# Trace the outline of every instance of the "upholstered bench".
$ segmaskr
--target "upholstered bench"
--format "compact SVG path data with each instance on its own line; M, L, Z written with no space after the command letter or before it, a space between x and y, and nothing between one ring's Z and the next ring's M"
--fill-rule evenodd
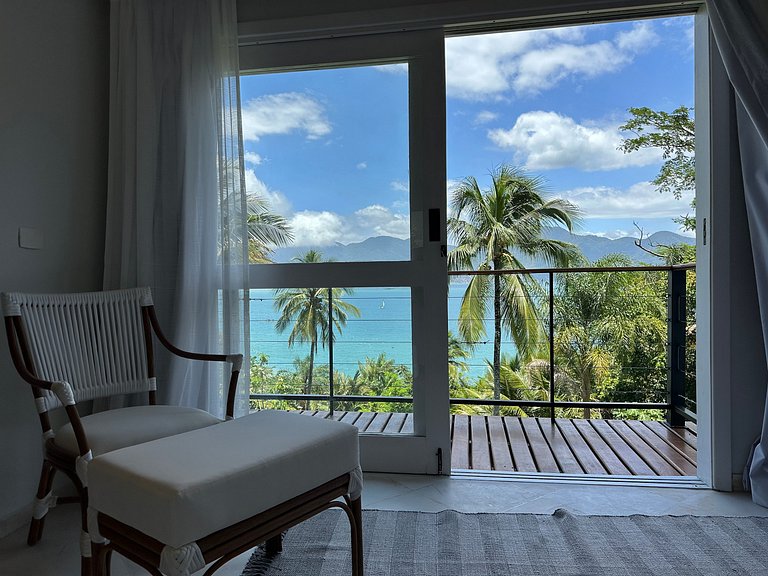
M93 543L95 575L108 574L109 554L114 550L154 573L170 576L185 576L211 563L206 574L211 574L227 561L264 541L272 551L279 551L282 532L332 505L345 509L351 526L352 575L362 576L362 531L360 497L362 487L357 428L340 422L275 411L262 411L209 427L121 449L94 458L88 465L89 529Z

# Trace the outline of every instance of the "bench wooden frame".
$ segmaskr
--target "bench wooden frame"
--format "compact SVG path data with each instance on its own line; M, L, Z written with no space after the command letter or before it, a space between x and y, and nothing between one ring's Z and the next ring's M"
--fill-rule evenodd
M282 532L327 509L337 507L344 510L350 523L351 540L352 576L363 576L362 518L360 497L351 500L348 494L351 474L345 474L318 487L243 521L204 537L196 542L208 567L204 576L210 576L231 559L261 543L266 543L267 554L277 554L282 548ZM165 544L103 513L98 513L97 520L100 534L109 541L105 544L93 544L94 576L108 576L111 553L115 551L141 566L154 576L163 576L159 569L161 554Z

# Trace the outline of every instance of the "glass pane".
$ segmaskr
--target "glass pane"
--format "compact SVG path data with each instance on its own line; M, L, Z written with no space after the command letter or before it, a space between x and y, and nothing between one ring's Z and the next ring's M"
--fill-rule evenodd
M269 408L349 412L343 419L358 424L362 432L411 433L412 419L397 414L411 414L413 390L411 300L410 288L289 288L277 290L257 289L250 290L251 336L251 408Z
M251 203L251 262L389 261L410 259L408 113L408 77L406 64L396 64L249 75L241 76L242 119L246 166L246 185Z

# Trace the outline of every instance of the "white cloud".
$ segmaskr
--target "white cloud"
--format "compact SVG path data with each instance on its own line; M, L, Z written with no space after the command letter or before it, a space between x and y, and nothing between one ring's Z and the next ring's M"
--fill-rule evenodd
M631 62L636 55L654 45L658 39L650 22L638 22L630 30L618 32L613 39L585 43L586 31L584 27L559 28L548 30L522 31L450 38L446 40L446 72L447 92L449 96L471 100L484 100L498 98L511 90L518 94L534 94L552 87L569 77L591 77L617 71Z
M650 47L655 46L659 41L659 37L655 32L650 22L646 21L637 23L631 30L620 32L616 37L616 43L620 50L638 53L646 50Z
M509 89L509 78L513 72L509 67L523 52L536 42L536 32L523 31L513 33L458 37L446 39L445 47L446 53L446 90L448 95L471 100L480 99L501 93ZM542 32L542 40L547 32Z
M294 235L294 246L322 246L333 245L343 237L344 231L344 223L342 218L337 214L325 211L319 212L304 211L294 214L289 223Z
M607 238L612 240L625 237L638 238L639 236L637 229L629 230L616 229L614 230L606 231L588 232L588 234L601 237Z
M410 233L409 215L405 214L392 212L391 210L380 205L372 205L355 212L351 219L351 233L357 235L361 239L374 236L391 236L403 239L409 237Z
M409 192L409 183L404 181L392 181L389 186L394 190L400 192Z
M535 94L553 87L570 75L581 75L588 78L619 70L631 60L630 54L608 41L584 45L565 44L555 45L527 52L517 62L514 76L511 82L512 86L517 93Z
M569 167L590 171L619 169L631 166L642 166L656 163L662 160L660 151L653 149L643 149L627 154L618 149L622 139L617 124L599 125L595 123L578 124L572 118L550 111L532 111L520 115L510 130L499 129L489 130L488 137L496 146L515 150L515 159L517 163L524 164L527 169L542 170Z
M291 203L285 195L278 191L269 189L264 182L257 177L253 169L246 169L245 173L246 191L249 194L256 194L267 201L270 207L270 211L285 217L291 213L292 209Z
M406 74L408 71L408 65L405 63L397 63L395 64L377 65L376 69L382 72L393 74Z
M243 138L247 141L258 141L263 135L282 134L288 134L294 132L300 132L305 134L307 139L313 140L318 139L330 133L332 129L331 125L326 116L324 106L317 100L308 95L294 92L263 95L248 101L242 106L242 116Z
M367 168L368 167L367 162L361 162L357 164L356 167L359 170L363 170Z
M295 236L294 246L326 246L338 243L346 244L354 242L359 242L369 237L386 235L404 239L409 237L410 232L408 215L404 213L399 213L380 205L372 205L361 209L351 214L344 215L327 211L304 211L294 214L289 221Z
M667 29L666 34L670 37L677 38L677 44L678 48L683 54L692 55L694 48L694 18L691 16L681 16L664 19L661 24Z
M672 195L659 193L651 182L639 182L624 190L604 186L592 187L583 187L557 193L556 196L570 201L578 206L583 212L584 217L590 219L602 219L627 218L631 219L650 218L675 218L689 212L693 193L684 194L680 200L675 199Z
M249 163L255 165L260 165L263 161L262 157L258 154L253 152L246 152L244 155L244 159L246 163Z
M485 124L494 120L498 118L498 114L490 111L480 111L476 116L474 122L476 124Z

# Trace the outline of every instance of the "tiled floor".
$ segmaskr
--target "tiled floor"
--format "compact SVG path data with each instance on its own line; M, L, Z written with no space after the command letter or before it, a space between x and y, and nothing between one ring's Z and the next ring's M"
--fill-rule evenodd
M550 514L557 508L564 508L576 514L624 515L633 514L662 515L667 514L680 515L768 516L768 510L752 503L748 495L741 493L720 493L700 488L664 487L646 487L613 483L588 483L575 481L497 480L469 478L382 474L366 474L363 505L367 509L410 510L430 512L451 509L467 512L500 512ZM20 529L0 541L0 576L79 576L79 560L76 533L78 522L77 506L69 505L52 510L46 522L46 531L43 540L33 548L25 546L26 528ZM115 554L113 561L112 576L130 576L147 574L136 566ZM249 552L233 560L217 573L222 576L239 576L249 556Z

